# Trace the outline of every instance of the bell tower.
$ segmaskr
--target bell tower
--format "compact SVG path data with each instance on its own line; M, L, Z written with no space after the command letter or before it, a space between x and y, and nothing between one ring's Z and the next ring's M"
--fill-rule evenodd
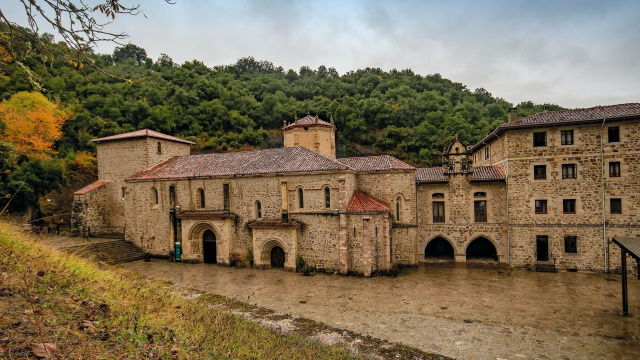
M335 140L335 133L336 127L332 116L329 122L322 120L317 116L308 115L300 119L294 119L294 122L287 124L285 120L283 125L284 139L284 147L302 146L334 158L336 157Z

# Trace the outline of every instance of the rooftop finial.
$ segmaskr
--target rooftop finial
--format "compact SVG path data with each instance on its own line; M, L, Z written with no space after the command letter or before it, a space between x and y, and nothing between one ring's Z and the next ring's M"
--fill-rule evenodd
M286 120L283 120L283 127L286 127L287 125Z
M316 112L315 119L315 123L318 123L319 119L317 114Z
M332 115L330 117L330 124L334 125L334 119Z
M297 122L298 119L297 114L297 112L294 116L294 123Z

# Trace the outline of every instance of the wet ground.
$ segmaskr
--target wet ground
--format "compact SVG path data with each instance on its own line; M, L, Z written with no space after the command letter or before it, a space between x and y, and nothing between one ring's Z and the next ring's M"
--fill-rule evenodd
M321 274L308 277L280 270L262 270L227 268L209 264L183 264L154 259L149 264L142 261L118 265L123 268L271 309L279 312L307 318L379 338L403 343L423 350L462 359L640 359L640 281L630 276L629 283L630 317L621 317L621 277L615 275L576 273L539 273L521 270L482 268L469 269L444 265L421 265L418 269L405 271L397 278L386 277L366 278Z

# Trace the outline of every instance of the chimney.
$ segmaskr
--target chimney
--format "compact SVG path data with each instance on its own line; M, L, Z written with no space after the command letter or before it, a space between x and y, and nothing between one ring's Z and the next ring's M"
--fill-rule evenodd
M508 118L508 122L510 123L518 120L517 109L515 108L510 108L509 111Z

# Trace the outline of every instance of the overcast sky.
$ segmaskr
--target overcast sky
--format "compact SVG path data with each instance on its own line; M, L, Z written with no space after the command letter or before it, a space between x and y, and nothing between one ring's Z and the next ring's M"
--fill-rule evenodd
M585 107L640 101L640 0L566 1L471 0L467 1L412 1L406 0L378 1L374 0L348 1L239 0L231 1L176 0L176 4L169 5L160 0L140 0L146 17L117 16L111 30L128 32L130 42L146 49L148 56L155 60L163 52L179 63L197 58L208 66L235 63L239 58L249 56L296 70L305 65L315 69L322 65L336 68L339 73L366 67L378 67L384 70L409 68L421 75L437 73L472 89L483 87L494 95L515 103L529 100L539 103L554 103L567 107ZM5 15L26 26L18 0L10 0L1 5ZM112 52L114 46L102 45L97 52Z

